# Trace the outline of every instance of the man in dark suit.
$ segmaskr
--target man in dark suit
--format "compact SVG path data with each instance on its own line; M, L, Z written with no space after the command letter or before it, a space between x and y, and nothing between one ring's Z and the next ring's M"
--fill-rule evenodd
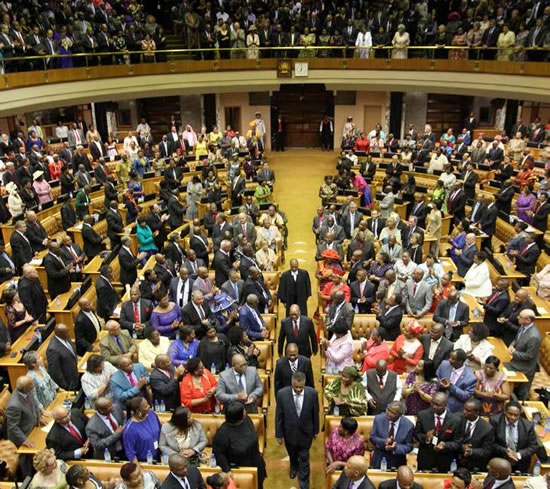
M48 372L54 381L63 389L69 391L74 391L79 389L79 375L77 365L77 353L74 345L70 338L68 327L61 323L57 323L54 331L55 333L48 346L46 351L46 355L48 367Z
M160 253L155 253L155 264L153 268L156 274L159 281L163 283L166 290L169 290L170 285L171 281L176 275L175 271L173 267L173 263L167 260L164 255Z
M358 225L362 218L362 214L357 211L357 204L352 201L349 205L347 212L344 213L341 220L341 224L344 230L347 239L351 239L353 232Z
M104 247L103 244L103 239L100 234L95 231L92 226L93 226L94 220L90 215L85 216L81 231L82 233L84 252L89 260L100 254Z
M56 458L65 461L84 458L90 449L90 443L87 438L86 429L88 419L80 410L76 409L69 410L63 406L57 406L52 411L52 416L55 422L48 434L46 438L46 446L55 451Z
M107 235L111 243L111 250L113 250L121 244L119 234L123 232L124 226L122 218L118 211L118 201L112 201L106 213L107 225Z
M345 293L341 290L337 290L334 294L332 305L330 307L326 319L326 325L330 331L337 321L343 322L351 330L355 314L354 309L345 299Z
M359 268L356 273L356 281L352 282L350 286L351 292L351 303L357 310L359 314L370 314L372 305L375 299L375 286L367 278L367 273L365 269Z
M145 328L149 326L153 308L151 301L148 300L141 297L139 286L133 286L130 290L130 300L122 303L119 322L122 329L126 329L131 335L135 334L140 339L144 337Z
M431 407L418 413L415 429L415 439L419 442L418 461L418 470L431 471L435 470L444 473L448 472L452 460L456 459L461 449L462 441L460 430L460 418L447 410L447 395L441 391L432 396Z
M4 243L0 242L0 284L12 278L17 274L17 270L14 262L6 252Z
M66 265L71 264L73 265L74 269L70 274L71 282L82 282L83 278L82 273L83 267L86 257L84 253L78 245L72 242L72 238L68 235L64 235L62 239L63 245L60 249L59 255L63 260Z
M164 401L166 407L166 411L169 412L174 410L181 405L179 383L185 372L185 368L182 364L175 368L171 363L170 358L167 354L160 354L155 357L155 366L150 375L150 383L154 400L160 403Z
M499 279L490 296L481 304L485 311L484 318L484 322L489 328L490 336L501 337L502 335L502 326L498 323L497 318L502 316L503 311L510 305L510 298L508 290L509 286L508 280L504 279Z
M292 374L297 371L303 372L305 376L307 386L314 388L314 380L311 362L308 358L302 355L299 355L298 345L294 343L287 343L286 347L285 356L280 358L276 363L274 378L274 382L275 396L281 388L292 386Z
M453 350L453 342L444 336L445 327L440 323L435 322L431 328L430 333L421 335L419 339L423 347L423 358L425 365L428 360L432 361L434 374L443 360L448 359L449 355Z
M204 300L203 294L200 291L196 290L191 293L191 299L182 310L182 321L187 326L192 326L195 330L196 335L198 339L202 339L206 333L206 328L210 323L210 322L213 317L208 302Z
M231 270L238 269L239 265L239 261L233 262L230 255L232 247L231 241L227 240L223 240L220 244L220 249L216 252L212 263L212 267L215 272L215 283L217 287L221 287L229 278L229 274Z
M300 354L308 358L317 353L318 347L317 339L314 325L312 320L306 316L301 314L299 306L295 304L290 307L290 316L282 321L278 342L278 350L279 356L282 356L285 342L290 343L294 343L298 346Z
M26 235L27 224L21 220L15 223L15 228L10 237L10 244L16 267L18 274L22 272L23 265L31 261L35 253L30 241Z
M494 416L489 420L495 431L495 441L493 447L493 454L509 461L514 472L518 471L522 473L528 472L529 467L532 455L536 452L538 446L537 437L532 423L522 416L522 407L518 401L508 401L505 405L504 412Z
M98 317L95 313L93 305L89 300L84 297L80 298L78 303L80 310L75 320L75 325L74 323L76 350L78 355L81 356L88 352L99 352L99 346L93 345L99 336L101 329L101 325Z
M515 489L515 483L511 476L512 472L512 466L510 462L503 458L499 458L495 457L490 460L487 468L488 474L484 481L480 481L479 479L472 479L472 488L479 489L490 489L494 487L498 481L498 489ZM534 483L530 486L529 482L525 485L528 487L536 487Z
M477 194L475 200L472 205L471 211L467 219L472 223L478 223L482 217L486 209L486 206L483 201L483 194Z
M32 248L35 253L45 249L48 239L48 234L42 225L38 220L34 211L28 211L27 215L26 236L30 242Z
M336 219L331 215L329 215L326 220L325 224L321 228L319 236L322 241L327 241L327 235L332 234L334 242L341 245L346 238L344 230L338 223L337 225Z
M239 174L235 175L231 183L230 193L231 199L231 203L232 207L239 207L243 204L241 198L244 192L246 183L245 182L245 178Z
M480 399L472 398L465 402L460 426L460 430L463 441L462 450L458 460L459 466L464 467L471 471L480 472L482 467L486 467L493 450L494 440L495 435L493 427L486 421L480 417L482 407Z
M495 233L496 227L496 222L498 215L499 211L495 203L495 199L493 195L488 195L484 197L483 202L485 206L485 210L481 216L479 220L479 227L483 233L489 236L484 243L488 248L492 249L491 242L491 236Z
M497 207L505 213L509 215L511 211L511 206L515 193L514 188L512 184L512 180L507 179L503 182L501 191L496 195L496 203Z
M111 399L104 397L98 397L94 405L96 412L89 420L86 426L85 431L93 452L94 459L103 459L106 448L110 453L112 458L116 457L123 459L124 455L123 447L121 438L125 420L124 412L112 403Z
M105 165L105 162L103 157L99 158L98 163L95 168L94 171L94 175L97 183L102 184L100 185L105 185L106 181L109 176L109 172Z
M268 288L264 283L264 281L259 269L255 267L250 267L247 278L244 283L243 296L247 297L252 294L257 296L258 300L258 304L257 306L261 313L267 313L272 304L272 298L271 293Z
M388 366L385 360L381 359L376 362L375 368L368 369L363 376L363 384L365 388L368 404L369 414L376 415L383 413L391 402L401 399L402 383L399 377L392 371L388 370Z
M64 231L76 225L77 219L75 210L71 199L67 198L61 207L60 211L62 224Z
M41 324L46 324L46 312L48 304L48 300L38 277L38 273L36 269L33 265L27 264L23 266L23 277L19 279L18 286L18 291L21 301L31 316Z
M319 409L317 393L314 388L305 385L306 377L304 373L296 371L292 376L291 387L285 387L279 390L276 397L275 432L275 437L280 445L284 443L290 459L290 478L293 479L298 475L300 489L308 489L310 476L309 451L312 443L319 433Z
M463 332L463 328L469 324L469 305L459 300L459 295L458 291L454 290L449 293L449 297L446 299L442 299L438 304L434 313L433 320L438 323L441 323L445 328L445 337L450 339L452 342L456 341Z
M550 212L550 203L548 200L548 193L544 192L539 193L535 207L533 211L533 226L544 233L547 229L548 216Z
M478 250L476 243L476 237L474 233L469 233L466 235L464 248L461 250L456 250L457 258L457 273L460 277L464 277L472 265L473 263L473 259Z
M60 244L56 241L50 241L48 248L48 253L43 257L42 266L45 268L47 276L48 292L51 299L55 299L59 295L69 291L71 287L71 279L70 274L74 272L74 264L72 263L65 264L60 255Z
M474 199L475 195L476 188L476 184L478 180L478 176L476 172L475 174L473 163L469 163L466 167L466 171L462 175L464 194L465 192L466 199Z
M186 458L177 453L174 453L169 457L168 462L170 468L170 472L162 484L160 489L206 489L206 486L201 475L201 474L197 468L189 464Z
M487 156L485 160L485 164L489 165L493 169L497 169L503 160L504 156L504 152L499 146L499 140L494 140L490 148L487 153Z
M424 241L424 231L420 227L418 223L418 217L411 215L407 222L407 226L403 230L401 234L402 236L402 243L403 249L409 248L410 237L415 233L420 236L419 244L422 245Z
M99 138L97 138L92 141L89 145L89 150L91 155L94 162L101 160L105 155L105 151ZM105 180L105 178L103 178L103 183ZM96 180L97 178L97 172L96 173ZM98 182L99 184L99 179ZM97 166L96 169L97 170Z
M382 229L386 227L386 219L379 217L379 213L376 209L371 212L371 218L367 222L367 227L374 235L377 240L382 230Z
M465 213L466 195L462 187L461 182L456 182L451 193L450 193L448 198L447 203L448 212L453 215L455 219L461 220L465 217Z
M396 478L394 479L384 481L379 484L378 489L422 489L422 486L415 482L414 481L414 473L407 465L402 465L397 469Z
M523 279L524 282L528 282L532 274L534 274L537 261L541 253L540 249L536 243L536 233L527 233L524 246L520 251L514 250L509 250L509 255L513 257L517 271L526 275L526 279Z
M170 154L170 149L168 140L166 135L163 135L161 140L158 145L160 156L161 158L165 159L169 157L171 153ZM172 168L173 167L171 165L170 168ZM173 168L175 168L175 164L174 166ZM165 172L166 174L166 169Z
M376 318L379 323L379 330L382 337L387 341L394 341L400 335L400 325L403 317L402 296L400 293L394 293L387 297L382 303L379 313Z
M186 256L186 251L179 245L180 236L178 233L174 233L169 236L168 240L168 244L164 248L163 253L165 257L173 263L177 267L183 264L185 260Z
M317 248L315 258L316 262L328 257L323 255L326 250L337 252L339 260L344 261L344 254L343 249L341 243L335 240L333 232L328 232L322 236L322 243ZM323 226L321 233L323 232L323 229L327 229Z
M495 19L490 19L489 24L487 28L483 33L482 38L482 46L485 48L489 47L492 48L496 47L498 39L500 32L500 30L496 23ZM491 49L486 49L482 51L483 55L483 59L495 60L496 51Z
M132 286L137 280L137 269L143 259L147 256L147 252L142 252L135 256L131 249L131 239L128 235L121 238L121 246L118 254L120 267L120 281L124 286L128 285Z
M118 192L116 188L116 181L113 176L109 175L104 184L104 202L105 208L109 209L112 201L118 202Z
M171 192L171 194L167 204L169 218L168 223L171 229L173 230L179 227L183 224L183 217L185 213L185 206L182 205L179 200L179 193L177 189L176 189Z
M154 239L155 244L159 250L163 248L167 235L166 222L169 218L169 214L161 214L161 210L159 204L153 204L150 209L150 211L147 215L145 219L147 224L153 233Z
M406 411L403 404L399 401L393 401L387 405L385 411L375 416L369 440L374 446L371 463L374 469L379 469L382 459L385 458L387 463L387 467L393 469L407 464L406 456L413 450L413 444L414 426L412 422L404 416Z
M119 298L118 294L112 284L112 278L113 272L111 266L107 265L102 265L100 269L100 275L96 280L95 284L97 301L97 314L107 322L113 313L116 306L118 304Z
M191 300L192 289L194 281L190 277L189 270L183 265L179 266L178 276L171 279L169 291L170 300L176 303L181 308L185 307Z
M333 489L348 489L352 488L357 489L375 489L375 486L367 476L368 466L368 461L363 455L352 455L347 461L339 478L332 488ZM357 484L360 480L361 482Z
M208 237L204 234L200 228L200 224L198 220L195 220L191 228L189 244L190 248L195 251L196 257L202 260L207 268L209 263L209 253L212 247L209 242Z

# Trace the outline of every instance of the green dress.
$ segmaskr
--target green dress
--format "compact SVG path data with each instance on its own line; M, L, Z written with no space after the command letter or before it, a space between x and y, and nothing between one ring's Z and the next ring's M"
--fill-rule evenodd
M85 215L89 214L89 208L90 200L89 196L85 192L83 188L76 194L75 201L75 207L76 213L79 219L83 219Z
M271 189L268 187L270 186L258 184L255 190L254 196L256 199L256 204L264 204L269 202L269 198L271 194Z
M445 188L440 188L442 189L435 188L432 194L431 202L438 201L440 201L442 204L441 210L444 212L447 212L446 192Z
M339 398L349 403L345 406L339 405L339 416L363 416L367 414L367 398L364 386L359 381L353 382L347 395L342 395L341 390L341 378L339 377L332 381L325 387L324 394L326 398L330 403L330 412L333 413L334 407L333 398Z

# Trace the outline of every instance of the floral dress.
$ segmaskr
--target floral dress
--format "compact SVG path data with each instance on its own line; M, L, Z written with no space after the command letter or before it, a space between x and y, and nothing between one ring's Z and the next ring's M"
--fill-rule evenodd
M334 428L330 434L325 446L325 455L330 455L333 461L337 461L346 462L351 456L358 455L364 455L365 449L361 436L356 432L347 439L339 435L338 428Z

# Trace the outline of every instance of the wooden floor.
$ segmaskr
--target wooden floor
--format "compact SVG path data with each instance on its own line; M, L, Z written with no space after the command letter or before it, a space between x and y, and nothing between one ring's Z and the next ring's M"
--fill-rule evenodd
M318 191L325 175L335 173L336 153L328 153L313 149L294 149L279 153L270 153L267 158L276 176L274 199L286 214L288 219L288 249L286 253L286 263L282 270L287 270L290 258L298 258L301 267L309 271L313 289L315 285L315 243L311 229L312 221L320 202ZM275 401L272 388L271 406L268 415L268 427L267 446L265 453L268 477L263 486L267 489L287 489L292 486L298 487L297 479L290 481L288 459L284 446L279 446L274 437ZM311 479L310 488L325 488L324 453L321 435L314 442L310 453L311 463ZM320 365L319 356L312 358L317 389L320 395ZM311 315L317 303L316 290L312 290L313 295L308 304L308 311ZM279 319L285 318L285 309L280 306Z

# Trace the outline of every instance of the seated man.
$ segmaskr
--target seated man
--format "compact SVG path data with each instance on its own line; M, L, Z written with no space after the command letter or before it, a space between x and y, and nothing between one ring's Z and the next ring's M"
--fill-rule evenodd
M114 400L117 402L118 407L124 410L126 406L126 401L136 396L141 396L145 398L150 402L149 394L147 388L149 381L149 376L141 363L137 363L133 364L130 358L126 356L122 356L118 363L119 370L113 374L110 380L110 385Z
M449 360L444 360L437 370L436 374L440 384L440 389L446 391L448 395L448 410L452 412L462 412L465 401L473 396L477 383L477 379L474 373L465 363L467 359L467 355L465 351L461 349L453 350L449 355Z
M438 323L441 323L445 328L445 337L455 342L463 332L463 328L468 325L469 319L469 305L459 300L459 292L453 289L449 294L448 299L442 299L438 304L434 313L433 320Z
M333 485L332 489L374 489L375 487L367 475L368 467L368 459L362 455L352 455L347 461L337 482Z
M421 318L430 311L432 304L432 288L423 280L424 272L421 268L416 268L411 279L407 279L407 296L406 309L407 313L417 319Z
M415 482L414 481L414 473L407 465L403 465L398 468L396 475L396 479L390 480L386 480L380 483L378 487L380 489L422 489L422 486Z
M89 419L77 409L73 409L69 412L64 406L57 406L52 411L52 416L54 423L46 438L46 446L54 451L57 459L66 461L83 458L88 453L90 446L85 429Z
M126 330L121 330L120 324L114 320L110 320L105 324L105 328L108 332L108 335L103 336L100 341L100 352L104 359L113 365L118 366L118 363L122 357L126 357L131 360L136 353L137 347L130 333Z

